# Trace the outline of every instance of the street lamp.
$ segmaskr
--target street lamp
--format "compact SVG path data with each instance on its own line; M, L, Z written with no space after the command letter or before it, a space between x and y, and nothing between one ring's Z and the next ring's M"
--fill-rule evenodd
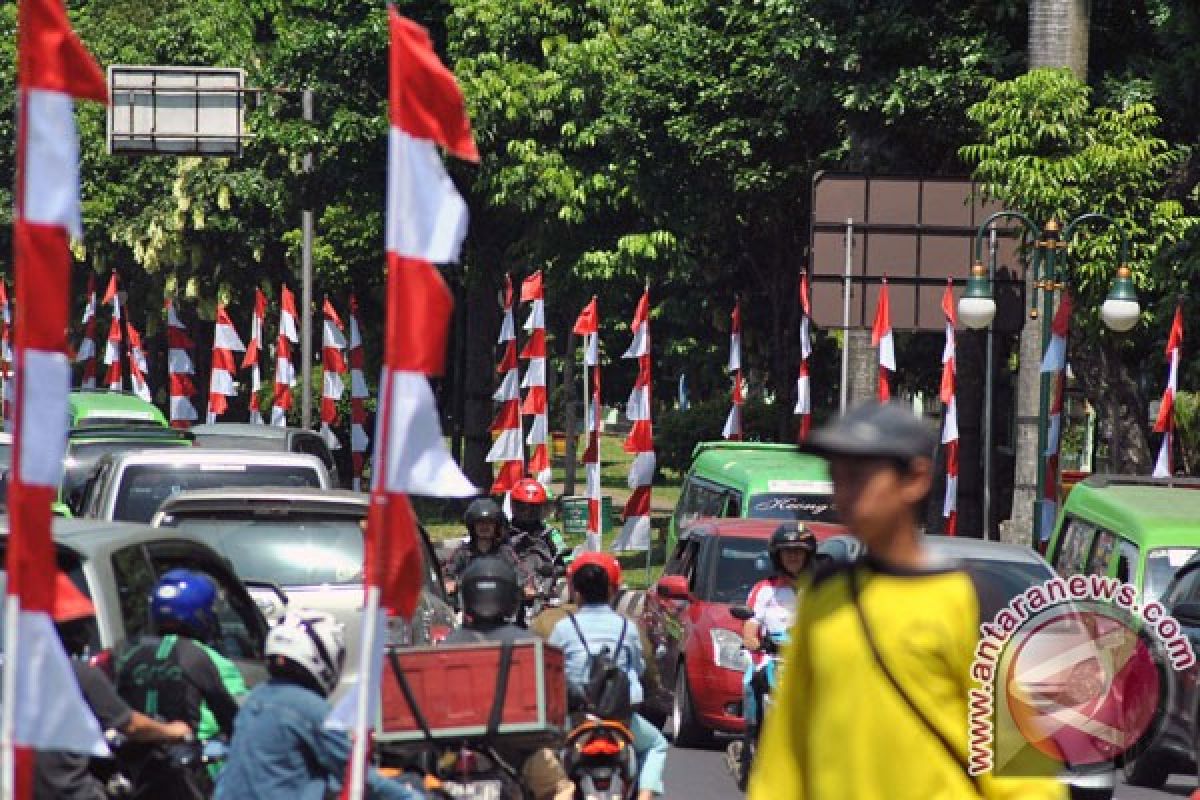
M978 228L975 241L975 257L964 293L958 304L959 317L967 327L975 329L989 328L995 316L996 308L993 292L996 264L994 249L987 268L982 261L983 234L999 219L1016 219L1035 238L1033 287L1042 291L1042 348L1043 352L1050 334L1054 292L1065 289L1066 272L1058 269L1057 251L1064 250L1064 257L1074 232L1080 225L1101 222L1116 229L1120 239L1120 261L1113 284L1100 312L1103 323L1112 331L1122 333L1133 329L1140 316L1140 307L1127 263L1128 241L1122 229L1111 217L1097 213L1083 214L1071 221L1062 232L1057 221L1051 218L1040 230L1025 214L1013 211L1000 211L991 215ZM1047 447L1050 398L1050 374L1041 373L1038 425L1038 445L1037 494L1034 505L1035 544L1050 532L1043 529L1042 511L1047 477ZM990 528L990 482L992 447L992 372L991 341L990 334L985 373L984 460L984 481L983 506L985 539ZM1035 298L1030 311L1031 318L1037 319L1038 312Z

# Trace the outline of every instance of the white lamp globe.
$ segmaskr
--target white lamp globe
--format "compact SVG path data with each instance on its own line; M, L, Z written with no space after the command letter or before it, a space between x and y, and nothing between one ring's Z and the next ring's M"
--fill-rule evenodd
M963 324L972 329L983 329L988 327L995 317L996 307L995 301L990 297L979 297L963 296L958 302L958 315Z
M1122 333L1131 330L1136 324L1140 317L1140 304L1134 300L1125 300L1109 298L1101 306L1101 317L1105 325L1114 332Z

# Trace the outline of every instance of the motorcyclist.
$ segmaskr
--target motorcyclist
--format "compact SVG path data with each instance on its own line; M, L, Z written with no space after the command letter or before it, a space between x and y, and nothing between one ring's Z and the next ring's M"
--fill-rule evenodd
M471 502L464 515L464 523L467 529L468 541L459 546L447 560L444 567L445 587L447 592L452 595L458 592L460 577L472 560L484 555L494 554L510 562L517 571L520 583L525 589L526 597L531 596L533 592L529 575L521 564L517 554L506 540L508 525L506 517L498 505L491 498L477 498Z
M321 800L340 791L352 742L346 730L325 724L332 710L326 698L340 680L345 654L343 627L327 613L314 611L292 611L269 632L265 647L269 680L255 688L243 702L225 766L217 781L214 800ZM369 769L365 779L366 797L387 800L416 800L425 796L421 789L384 778Z
M492 555L475 558L461 575L461 589L464 618L463 626L449 634L444 643L450 644L486 641L514 642L535 639L535 634L512 623L521 603L521 592L515 567L505 559ZM571 800L575 787L568 779L558 757L550 749L542 748L532 752L514 752L502 745L496 748L508 764L522 763L520 779L537 800Z
M116 686L121 697L133 708L148 715L182 720L199 733L207 709L217 731L230 737L238 709L236 694L245 689L239 675L231 689L229 665L218 663L219 655L203 643L216 638L220 628L215 611L218 589L205 574L184 569L175 569L163 574L147 600L156 635L143 635L121 649L116 660ZM138 783L147 797L206 797L209 782L205 776L178 768L162 759L159 751L132 746L126 757L140 766Z
M560 558L569 563L570 557L570 549L560 530L545 523L545 517L549 500L548 492L540 482L532 478L523 478L511 488L510 497L512 512L512 528L530 537L535 542L546 548L553 557Z

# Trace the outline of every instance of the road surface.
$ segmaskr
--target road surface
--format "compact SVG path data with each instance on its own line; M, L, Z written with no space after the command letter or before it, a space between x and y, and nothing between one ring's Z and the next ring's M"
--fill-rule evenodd
M741 796L726 769L723 754L720 750L701 750L672 748L667 763L665 800L683 799L690 800L740 800ZM1119 786L1116 793L1116 800L1168 800L1172 798L1189 797L1196 786L1196 777L1175 775L1162 792L1123 786Z

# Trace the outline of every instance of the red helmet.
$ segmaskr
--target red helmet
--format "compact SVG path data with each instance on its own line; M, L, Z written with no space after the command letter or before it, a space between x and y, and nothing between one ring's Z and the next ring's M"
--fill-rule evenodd
M598 566L604 570L608 578L610 588L620 588L622 579L622 573L620 565L617 559L609 553L600 551L587 551L579 555L572 561L567 570L567 576L569 580L582 566Z
M530 505L544 505L548 500L547 492L540 482L532 478L525 478L518 481L511 490L511 497L513 501Z

